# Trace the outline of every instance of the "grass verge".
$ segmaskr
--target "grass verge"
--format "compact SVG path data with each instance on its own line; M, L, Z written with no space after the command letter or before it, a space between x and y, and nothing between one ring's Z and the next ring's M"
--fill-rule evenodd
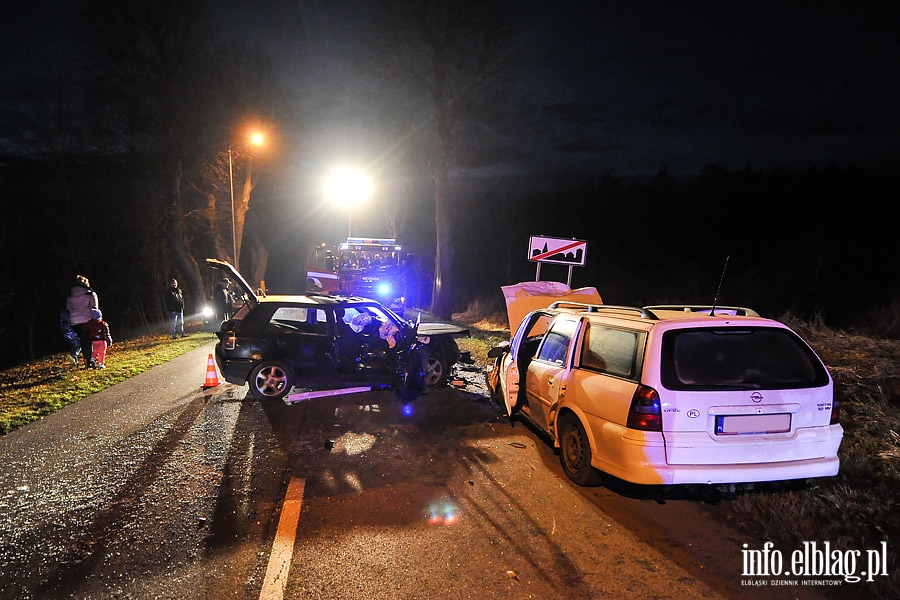
M73 403L210 342L215 340L214 333L192 333L186 338L173 339L167 334L147 335L124 341L116 341L108 351L105 369L85 369L82 364L72 365L68 353L63 353L49 356L0 372L0 434L4 434Z

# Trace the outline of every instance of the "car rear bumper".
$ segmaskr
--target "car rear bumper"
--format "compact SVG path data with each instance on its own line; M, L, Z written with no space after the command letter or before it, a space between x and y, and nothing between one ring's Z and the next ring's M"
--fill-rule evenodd
M705 465L699 466L680 465L670 470L670 484L710 484L763 482L782 481L835 476L839 470L839 458L835 456L826 458L790 461L779 463L747 464L718 466Z
M661 433L636 431L607 423L591 422L592 463L594 467L625 481L645 485L698 484L722 484L782 481L835 476L839 469L838 449L844 432L839 426L823 427L819 435L809 435L803 449L798 452L795 444L792 457L786 452L779 457L772 456L752 462L754 456L759 457L761 453L753 451L752 445L744 446L744 459L739 460L730 453L717 452L717 444L710 442L695 444L694 451L703 446L708 457L716 457L719 462L714 463L707 458L703 464L669 464L666 446ZM726 464L721 461L730 457L736 459Z
M645 485L707 484L749 483L793 480L835 476L839 470L839 458L835 456L813 459L778 462L739 464L668 465L665 461L665 450L661 447L634 445L626 460L616 464L594 460L594 467L628 482Z
M251 361L230 359L226 358L223 354L217 342L215 349L215 358L218 369L225 381L232 384L243 385L246 383L253 364Z

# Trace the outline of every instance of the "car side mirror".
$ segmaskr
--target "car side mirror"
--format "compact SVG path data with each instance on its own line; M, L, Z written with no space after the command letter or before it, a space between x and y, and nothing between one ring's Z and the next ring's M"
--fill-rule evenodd
M510 342L508 341L502 341L499 346L494 347L489 350L487 356L490 358L497 358L503 355L508 349Z

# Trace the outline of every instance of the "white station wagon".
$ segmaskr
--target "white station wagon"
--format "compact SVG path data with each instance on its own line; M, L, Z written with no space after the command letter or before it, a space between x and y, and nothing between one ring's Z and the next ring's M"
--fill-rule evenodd
M750 309L734 307L668 306L628 307L560 301L530 313L521 322L511 339L488 353L496 362L487 377L495 400L506 406L507 414L525 417L549 435L558 451L565 474L580 486L596 482L599 471L635 484L730 484L835 476L839 469L838 451L843 435L831 375L811 347L783 323L761 317Z

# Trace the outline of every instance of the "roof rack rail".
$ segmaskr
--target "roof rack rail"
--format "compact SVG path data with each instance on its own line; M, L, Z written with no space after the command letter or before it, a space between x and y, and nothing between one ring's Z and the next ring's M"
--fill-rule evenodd
M687 312L708 313L720 313L740 316L761 317L759 313L751 308L735 306L709 305L693 305L671 304L669 305L655 305L644 307L649 310L674 310Z
M614 311L617 312L633 312L639 314L641 318L658 320L658 317L647 307L643 308L639 307L619 305L602 305L582 303L567 301L558 301L551 304L549 308L567 308L580 309L589 312Z

